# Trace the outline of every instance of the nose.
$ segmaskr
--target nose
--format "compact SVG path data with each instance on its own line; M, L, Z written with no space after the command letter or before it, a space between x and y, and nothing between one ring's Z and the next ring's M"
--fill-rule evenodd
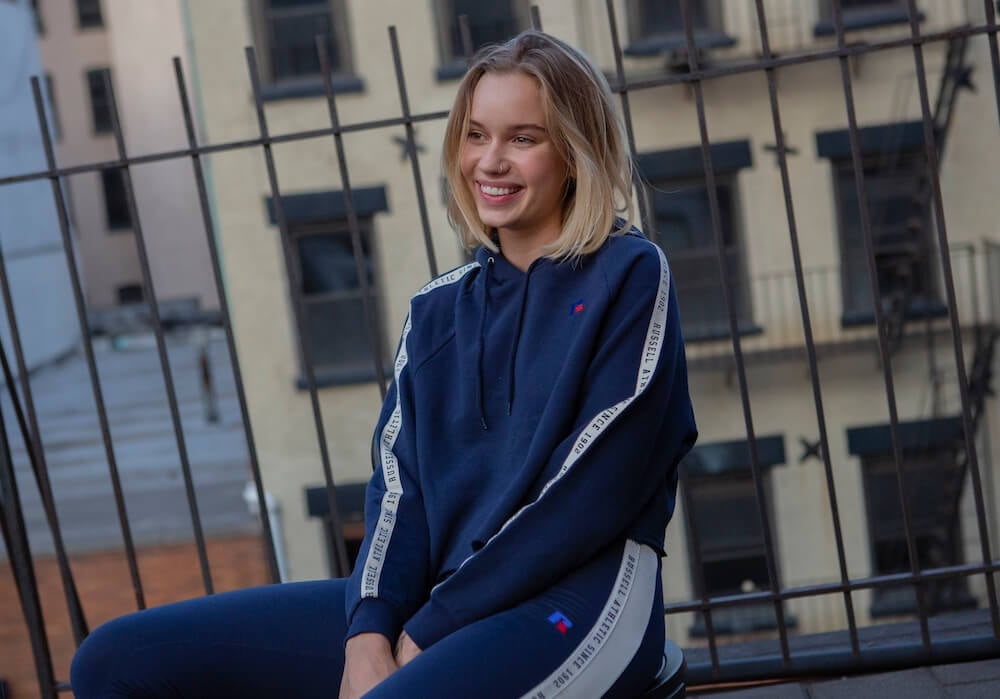
M479 162L480 169L485 173L500 174L504 172L508 169L504 164L504 151L502 142L496 138L494 141L487 145L481 155Z

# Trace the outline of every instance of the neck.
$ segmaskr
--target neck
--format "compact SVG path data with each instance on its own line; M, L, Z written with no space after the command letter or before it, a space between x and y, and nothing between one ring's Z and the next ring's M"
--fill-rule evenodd
M560 231L549 232L541 231L534 233L530 233L500 229L497 234L503 257L514 266L522 271L526 271L534 261L543 256L545 247L557 240Z

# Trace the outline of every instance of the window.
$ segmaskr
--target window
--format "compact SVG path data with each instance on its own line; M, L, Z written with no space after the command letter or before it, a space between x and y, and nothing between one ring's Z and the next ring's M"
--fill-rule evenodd
M932 271L932 228L925 158L921 152L888 151L882 155L869 155L863 165L864 185L881 297L881 307L886 313L896 312L907 316L935 314L941 306L937 283ZM874 312L860 209L857 198L853 164L851 160L835 160L834 164L836 197L839 211L844 323L871 322Z
M630 43L624 53L631 55L658 55L666 51L684 51L687 46L681 4L682 0L630 0L629 11ZM695 45L699 48L722 48L734 45L735 40L722 32L721 4L716 0L698 0L689 3Z
M904 492L920 570L962 564L960 521L952 519L952 500L960 495L962 483L954 449L945 448L905 449L903 456ZM867 454L861 459L873 573L879 575L910 572L910 560L904 532L895 464L891 453ZM932 614L943 610L971 607L977 605L967 590L965 577L955 577L936 581L928 585L925 599ZM874 589L871 613L873 617L917 612L915 591L912 585Z
M144 300L144 294L142 285L138 283L129 283L117 287L116 292L119 305L125 305L142 303Z
M697 595L713 597L770 589L764 538L751 473L745 471L733 474L688 478L685 490L685 511L688 522L688 551L693 551L697 543L701 558L701 576L694 568L694 557L690 555L693 585ZM713 627L717 634L742 634L777 628L774 605L770 603L756 603L716 609L712 611ZM693 636L705 636L705 619L699 614L691 631ZM765 503L768 516L772 517L769 504Z
M725 303L710 210L708 190L704 180L654 180L653 199L656 229L662 245L670 251L672 271L681 305L684 310L683 331L687 340L716 339L729 337L729 317ZM737 203L735 175L720 175L715 179L730 296L741 328L751 325L750 291L746 279L736 220Z
M101 174L103 187L107 228L113 231L129 229L132 224L129 209L123 172L119 169L105 169Z
M330 69L333 74L346 74L351 72L346 27L346 16L342 0L256 0L257 13L256 22L258 39L257 43L265 80L271 83L284 83L308 80L320 87L317 94L321 94L321 68L315 42L316 35L326 36Z
M290 229L301 285L298 290L301 295L309 345L308 350L316 373L324 382L339 383L371 379L374 374L374 348L369 334L360 279L357 272L347 220L340 219L326 223L297 225ZM360 223L363 255L363 267L366 271L371 305L375 305L375 283L371 245L370 219L362 219Z
M463 15L467 17L473 52L487 44L500 43L510 38L530 25L528 14L528 3L521 0L497 0L493 2L483 2L479 0L439 0L437 5L443 64L456 64L464 68L465 52L461 35L459 19Z
M44 76L45 90L49 107L49 122L53 139L57 141L61 140L62 135L61 126L61 121L58 109L54 87L53 80L51 73L46 72Z
M93 69L86 72L86 77L90 99L93 125L95 133L107 133L112 131L111 100L105 85L104 74L105 69Z
M78 27L82 29L86 28L103 27L103 19L100 0L76 0L77 9Z

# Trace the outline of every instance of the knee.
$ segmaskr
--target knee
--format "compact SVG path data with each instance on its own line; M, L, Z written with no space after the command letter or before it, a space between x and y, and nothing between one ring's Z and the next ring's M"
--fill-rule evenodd
M70 671L70 682L74 696L78 699L118 696L113 689L119 671L121 658L127 654L135 640L134 625L129 615L106 623L91 632L78 649L72 661Z

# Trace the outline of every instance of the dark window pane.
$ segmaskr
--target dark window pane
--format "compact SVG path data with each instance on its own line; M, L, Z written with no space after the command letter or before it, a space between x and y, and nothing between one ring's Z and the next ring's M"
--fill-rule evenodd
M306 320L308 324L311 358L315 369L326 369L348 373L361 373L372 370L374 351L367 334L362 297L359 293L353 297L319 301L311 300L306 303Z
M125 188L124 176L121 170L116 169L102 170L102 180L104 195L107 225L109 229L131 228L131 222Z
M640 0L639 7L639 20L637 24L642 36L651 36L684 32L684 27L680 4L682 0ZM706 5L703 0L689 2L689 7L692 14L692 23L694 28L699 29L708 28L708 23Z
M82 28L95 27L103 26L103 20L100 0L77 0L77 4L78 26Z
M143 288L141 284L135 283L118 286L117 291L118 303L122 305L139 303L143 303L144 297Z
M900 5L899 0L842 0L842 7L844 11L854 10L855 9L878 8L887 6L891 7Z
M308 295L360 289L360 281L357 274L349 233L330 235L312 235L299 238L298 249L301 266L302 290L303 294ZM364 264L368 272L368 283L373 285L373 279L366 236L362 236L362 249L365 256Z
M512 0L489 2L482 2L482 0L452 0L449 27L452 57L459 58L464 56L459 22L459 18L463 15L467 16L472 43L472 49L475 50L487 44L501 43L515 35L521 30L515 13Z
M87 72L86 76L88 84L94 130L99 133L110 132L112 128L112 122L109 96L105 87L103 70L95 69Z
M327 39L329 63L333 72L342 70L329 0L269 0L264 12L265 32L271 71L271 79L277 81L319 75L321 71L315 44L316 35L324 35Z
M931 265L931 213L927 201L929 193L924 185L925 160L920 156L895 154L865 163L863 173L873 247L883 308L904 299L909 305L933 303L939 299ZM853 166L849 163L842 163L837 166L838 189L840 205L843 258L844 310L851 312L872 312L873 308L860 206L858 202Z

